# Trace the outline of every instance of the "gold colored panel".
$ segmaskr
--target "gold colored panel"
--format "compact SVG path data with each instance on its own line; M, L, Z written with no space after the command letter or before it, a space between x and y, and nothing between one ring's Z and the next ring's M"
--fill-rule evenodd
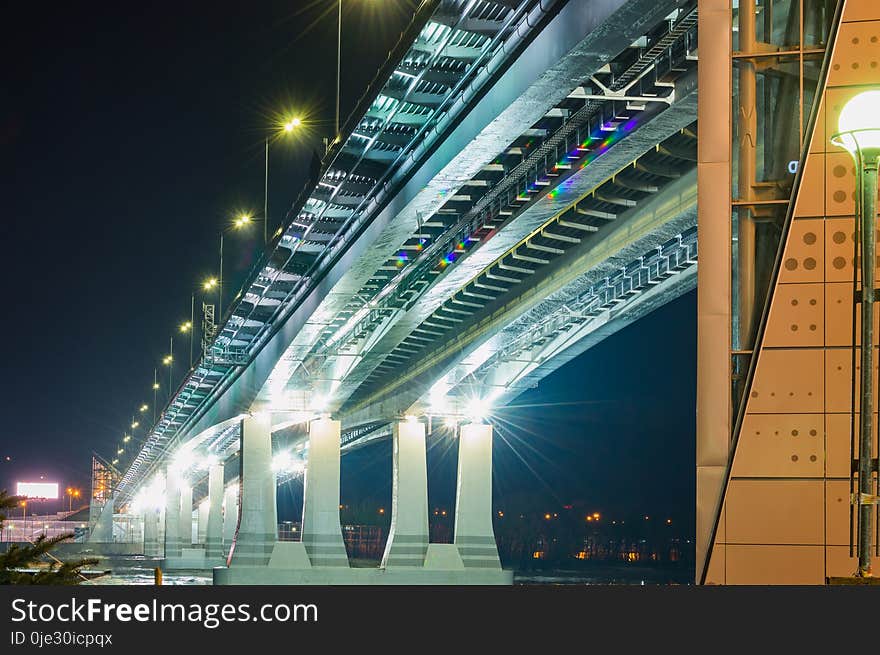
M842 22L853 21L861 21L880 20L880 4L875 0L847 0L844 9L842 16Z
M824 584L824 548L820 546L728 545L726 549L726 584L766 585L770 584L785 585L807 584L812 585Z
M698 108L698 122L703 128L703 133L698 142L698 159L700 163L711 162L729 165L731 148L730 130L731 118L731 84L732 68L730 62L731 40L729 5L718 9L707 9L701 4L698 20L698 29L700 34L713 34L714 38L707 43L703 43L700 49L700 66L698 72L698 82L701 98ZM728 190L730 183L728 168L726 178Z
M716 544L712 552L712 555L709 564L705 584L710 585L722 585L726 583L725 578L725 554L726 546L723 544Z
M825 204L825 154L810 154L807 158L797 195L794 213L795 218L810 217L819 217L824 216Z
M823 282L824 258L824 244L823 233L824 221L804 219L792 221L779 275L779 283L816 282Z
M851 362L852 352L850 348L828 348L825 355L825 405L826 411L836 413L849 413L852 408L852 385ZM877 370L875 366L874 373L874 402L876 407L877 399ZM860 387L859 379L855 379L855 386L857 403ZM856 371L858 376L860 369L860 363L857 356L856 363Z
M849 545L849 512L850 508L849 497L849 480L828 480L826 484L826 507L825 511L826 541L826 545Z
M852 436L850 422L850 414L826 414L825 418L826 426L826 477L833 478L848 478L850 474L851 462L851 455L856 455L855 451L851 451L850 441ZM859 413L854 414L855 440L858 440L859 428ZM875 430L873 440L874 453L877 453L877 434ZM876 412L874 416L875 426L877 419Z
M831 66L828 75L828 85L839 86L875 83L880 73L880 24L872 22L842 23L839 28Z
M730 479L726 500L727 514L727 544L823 544L823 530L824 482L820 480L758 480Z
M852 283L853 270L854 218L830 218L825 220L825 282L847 282Z
M850 155L843 151L826 153L826 188L825 207L827 216L853 216L855 212L855 199L856 191L854 163Z
M849 346L852 341L852 284L845 282L825 284L825 344L831 346Z
M731 474L736 477L822 477L824 472L823 449L824 433L824 417L820 414L749 414L744 418Z
M810 284L781 284L777 285L762 345L771 347L800 346L824 346L824 290L822 284L812 283ZM815 236L817 232L807 232Z
M726 465L720 466L698 466L696 473L696 549L698 570L702 570L703 560L708 552L717 504L722 492L725 475ZM724 527L724 515L722 511L716 535L716 541L723 541L725 532Z
M849 547L848 546L827 546L825 550L826 556L826 576L843 577L851 576L858 570L858 561L857 557L849 558ZM855 555L855 548L853 552Z
M826 283L825 288L825 342L827 346L850 346L853 340L852 329L852 282L842 282L840 283ZM856 325L855 344L861 344L861 320L860 313L856 310ZM880 312L874 312L874 326L875 334L880 334Z
M804 348L789 350L761 350L747 408L748 413L800 413L821 412L824 407L823 378L823 349Z

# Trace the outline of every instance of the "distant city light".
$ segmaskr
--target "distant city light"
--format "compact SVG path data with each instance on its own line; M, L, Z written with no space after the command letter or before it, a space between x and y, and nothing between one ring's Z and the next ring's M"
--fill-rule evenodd
M59 499L59 487L58 483L29 482L18 482L16 486L16 495L26 498L35 499Z

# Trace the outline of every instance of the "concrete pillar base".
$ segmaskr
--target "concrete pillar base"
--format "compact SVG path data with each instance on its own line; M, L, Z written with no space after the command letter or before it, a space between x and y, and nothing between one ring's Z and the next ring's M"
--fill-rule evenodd
M209 469L209 484L207 510L205 518L205 535L206 557L220 560L224 559L224 554L222 542L223 538L222 532L223 526L222 507L224 492L224 464L214 464Z
M424 567L431 570L464 570L465 567L460 554L458 548L455 544L428 544Z
M199 570L207 570L217 566L225 565L225 561L221 558L208 558L205 553L205 549L201 548L182 548L182 553L180 557L170 557L162 560L160 566L164 570L174 570L178 569Z
M241 466L239 522L235 540L232 545L231 566L267 566L277 538L276 481L272 465L271 417L266 413L244 418L241 425Z
M501 570L492 521L492 425L478 423L471 423L461 427L459 443L458 476L455 519L454 540L465 568L472 570Z
M309 453L305 477L302 528L302 541L308 554L312 566L349 568L349 564L342 534L339 516L340 478L340 422L325 418L311 421L309 428Z
M424 565L429 538L428 529L428 512L425 425L413 420L407 420L393 425L393 472L391 525L381 565L382 568L397 567L420 567Z

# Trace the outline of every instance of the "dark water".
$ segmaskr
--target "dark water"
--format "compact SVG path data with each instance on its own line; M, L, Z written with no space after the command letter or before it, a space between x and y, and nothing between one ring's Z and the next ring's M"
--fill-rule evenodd
M693 571L691 567L679 566L596 562L576 569L562 570L516 571L513 584L522 585L648 585L693 584ZM154 585L154 569L161 560L140 556L106 557L94 568L112 571L108 574L82 583L92 585ZM210 572L191 571L163 572L163 585L210 585L212 581Z

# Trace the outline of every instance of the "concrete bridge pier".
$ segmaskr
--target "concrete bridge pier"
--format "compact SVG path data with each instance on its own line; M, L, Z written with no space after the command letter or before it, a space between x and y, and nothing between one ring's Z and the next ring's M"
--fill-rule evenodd
M181 498L180 489L182 480L179 472L172 466L167 467L165 479L165 526L164 555L166 559L180 558L181 554L180 523L180 504Z
M180 524L179 533L182 549L189 549L192 545L192 488L185 479L180 486Z
M302 531L302 542L312 566L329 567L348 567L349 563L342 535L339 513L340 487L340 443L341 429L340 422L323 417L309 423L309 452L304 484Z
M159 509L156 507L148 507L143 514L144 555L147 557L162 557L162 546L159 541Z
M454 540L464 567L468 569L501 570L492 520L492 444L493 430L491 425L480 423L471 423L461 426L460 430Z
M192 489L188 482L179 472L174 472L169 466L168 473L169 482L173 474L175 481L167 485L166 512L166 545L165 558L162 564L163 569L202 569L206 568L204 548L193 545L193 522ZM172 552L168 547L169 542L168 531L172 532L177 546ZM172 489L176 489L176 493L169 493Z
M239 524L232 548L230 568L240 567L267 566L277 539L276 483L272 463L271 416L267 413L243 418L241 429L241 467Z
M208 496L207 503L202 503L205 507L205 555L207 562L211 565L219 565L224 563L223 550L223 526L222 507L224 491L223 487L224 479L224 464L214 464L209 468L208 479ZM202 517L200 513L200 530L202 525L201 521Z
M206 497L201 501L197 507L196 514L197 536L195 543L202 545L206 547L207 531L207 525L209 509L209 498Z
M428 545L428 512L425 425L415 420L394 423L392 437L393 441L392 504L391 524L382 561L381 568L398 567L424 567Z
M230 484L224 491L223 502L222 531L222 551L224 557L228 557L234 539L238 524L239 512L238 505L239 507L239 484Z

